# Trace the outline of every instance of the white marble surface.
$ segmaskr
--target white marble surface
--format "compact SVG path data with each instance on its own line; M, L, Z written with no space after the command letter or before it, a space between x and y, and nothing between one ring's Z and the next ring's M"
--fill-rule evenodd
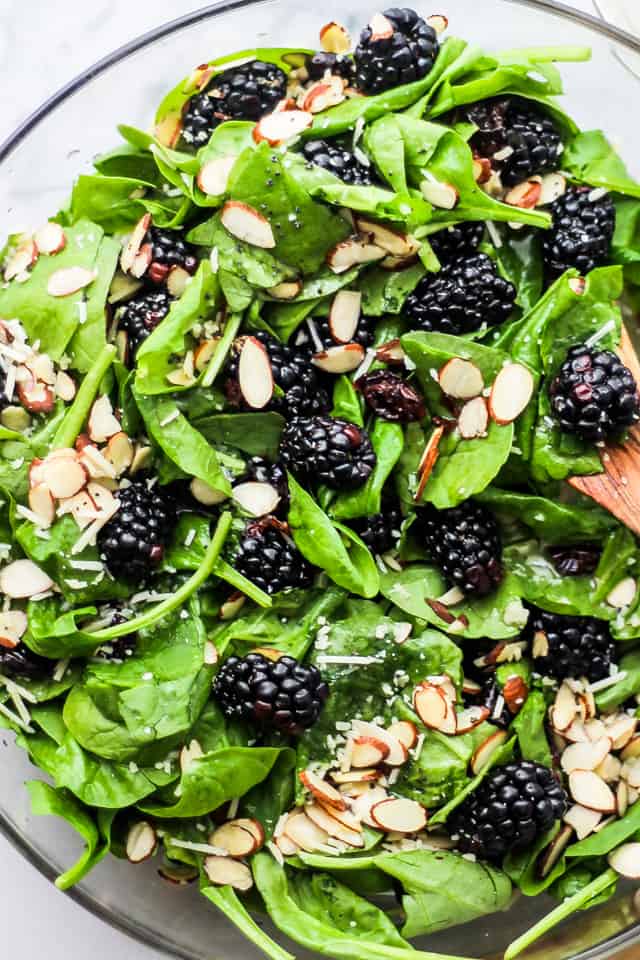
M98 59L129 39L160 23L197 8L201 4L166 0L19 0L0 0L0 81L2 92L0 118L0 142L37 106L62 85ZM0 905L0 926L3 944L2 955L31 958L46 956L51 960L81 960L90 956L94 960L149 960L158 954L104 925L59 892L35 871L4 839L0 838L0 854L4 884ZM636 0L602 0L602 7L612 12L628 8L628 26L637 15ZM592 0L572 0L578 9L593 11Z

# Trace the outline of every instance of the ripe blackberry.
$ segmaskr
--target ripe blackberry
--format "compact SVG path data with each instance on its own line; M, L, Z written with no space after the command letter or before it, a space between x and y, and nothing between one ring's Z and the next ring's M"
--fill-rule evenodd
M172 298L165 290L157 290L139 294L118 309L117 316L119 329L126 332L129 356L134 359L140 345L166 316L171 306Z
M351 341L358 343L366 349L374 344L375 338L375 327L379 319L360 315L356 330ZM313 322L314 332L322 344L323 350L336 345L336 341L331 334L328 318L324 317L315 317L309 322ZM312 337L306 324L299 328L295 338L295 348L310 356L318 352L318 345Z
M580 186L569 186L564 194L548 207L553 220L551 230L543 231L543 258L548 279L553 281L568 269L575 268L583 275L608 261L616 219L615 208L610 196L606 195L594 200L592 188Z
M289 418L314 415L326 412L331 407L328 393L322 387L317 371L303 352L282 343L263 331L257 331L252 334L265 346L271 363L273 378L276 385L284 392L284 396L274 397L269 405L269 409L274 410ZM239 349L242 341L238 341L228 367L229 377L225 386L227 397L232 404L242 406L244 403L237 379Z
M57 662L41 656L33 652L24 643L20 643L17 647L13 648L0 647L0 674L11 677L20 677L35 680L40 680L51 676Z
M504 185L513 186L536 174L544 173L557 169L562 150L560 133L550 117L527 101L519 98L495 98L471 104L464 112L469 120L479 128L471 139L470 144L475 153L491 160L493 169L498 170ZM495 154L502 156L501 150L508 154L502 159L496 159Z
M556 570L561 576L591 575L597 568L601 554L601 548L596 544L576 544L565 546L554 546L547 549Z
M310 140L303 145L302 152L306 160L311 164L326 170L334 175L344 182L356 186L367 186L373 183L372 168L363 163L349 150L325 140Z
M468 500L453 508L438 510L430 504L417 512L416 532L421 535L434 562L440 569L450 587L458 586L465 594L486 595L500 584L503 574L501 563L502 549L500 531L494 515L487 507L473 500Z
M591 683L609 676L610 668L615 656L615 644L611 636L608 623L591 617L562 615L534 608L527 623L525 637L531 641L536 671L547 676L552 676L558 679L587 677Z
M300 588L309 586L313 579L314 571L286 533L286 527L274 518L268 517L247 524L235 550L232 561L234 567L242 574L267 593L272 594L291 588Z
M499 276L493 260L485 254L475 254L470 256L458 258L445 265L439 273L424 277L407 299L404 306L404 313L413 325L427 332L434 331L458 335L476 331L484 324L491 326L503 323L510 315L517 295L514 285Z
M286 516L289 504L289 495L286 472L282 464L278 461L272 462L256 455L247 462L244 475L239 482L254 481L271 484L280 494L281 499L277 509L277 514Z
M6 392L6 386L7 372L0 364L0 411L4 409L12 403L13 394L12 392L12 397L7 397Z
M612 351L598 351L583 343L570 349L564 362L549 388L551 410L563 432L576 434L586 441L598 442L616 435L637 421L640 415L640 402L637 385L631 372Z
M367 480L376 464L376 456L367 433L357 425L341 419L326 417L294 418L284 429L280 443L280 456L286 467L299 479L312 485L322 483L336 490L352 490L361 487Z
M346 55L319 51L312 55L306 57L305 66L310 80L314 81L318 81L323 79L327 70L332 75L341 77L349 82L353 80L355 72L355 67L352 58Z
M501 711L496 716L496 710L501 692L495 677L480 677L479 681L482 685L481 691L476 694L464 694L464 700L465 706L479 706L486 707L489 711L488 722L502 728L507 728L511 723L513 717L503 698Z
M358 518L350 521L350 525L374 554L381 555L394 548L399 541L403 518L399 503L393 496L382 501L381 512L365 517Z
M497 767L489 773L480 786L461 803L447 820L447 827L459 850L498 864L510 850L521 850L532 846L537 838L549 830L555 822L563 816L568 806L567 796L563 788L550 769L536 762L520 761Z
M195 248L190 244L184 241L180 232L151 226L145 236L144 243L150 243L152 248L152 260L145 275L152 283L161 284L165 282L171 269L176 266L182 267L190 274L194 274L198 265L198 260L195 254Z
M116 495L120 503L118 511L98 534L98 547L110 573L115 577L133 583L140 583L149 576L162 560L165 546L172 529L172 513L162 492L154 486L150 490L145 480L139 480L118 491Z
M285 655L273 661L258 653L250 653L244 657L231 656L225 661L216 677L213 689L214 695L226 716L246 721L262 729L273 728L287 735L299 735L315 723L329 694L329 688L316 666L305 666L293 657Z
M205 91L196 94L187 103L183 114L182 129L182 138L188 144L197 148L207 143L213 130L221 123L227 120L241 120L256 121L273 110L277 103L286 96L287 79L285 73L272 63L255 60L249 63L230 69L213 77Z
M367 405L377 416L388 421L403 423L422 420L426 413L424 398L416 388L396 373L385 369L370 372L357 380L357 388L361 391Z
M468 221L446 227L428 236L430 244L441 264L445 264L459 257L473 255L477 249L484 234L485 226L483 222Z
M373 32L370 25L364 28L354 55L357 85L367 94L377 94L393 87L414 82L423 78L431 71L439 51L439 46L436 31L410 8L392 8L385 11L383 15L391 24L393 32L389 38L373 39Z

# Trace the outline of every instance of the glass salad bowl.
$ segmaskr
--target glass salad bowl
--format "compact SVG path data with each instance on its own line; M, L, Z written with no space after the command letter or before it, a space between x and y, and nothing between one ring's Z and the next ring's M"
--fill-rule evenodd
M348 5L328 0L320 12L292 0L228 0L190 14L140 37L94 65L39 108L0 149L0 200L4 234L39 224L64 202L73 178L89 170L93 156L114 144L118 122L146 128L162 95L195 65L241 48L315 45L319 22L336 19L355 33L372 12L372 0L358 0ZM633 175L640 176L640 128L633 121L632 105L637 101L640 81L629 68L629 54L640 54L640 42L606 23L549 0L446 0L441 11L448 16L452 33L461 35L489 50L542 45L589 45L594 52L590 64L564 64L567 109L583 128L604 128L624 157ZM69 895L107 922L167 954L191 960L255 955L254 948L192 888L172 886L159 877L153 860L134 869L127 863L109 857ZM0 829L44 876L53 879L77 856L77 841L65 825L31 815L24 781L35 776L33 767L8 734L3 740L0 798ZM526 953L526 957L551 960L640 957L640 900L632 889L620 887L616 897L559 927ZM552 908L550 898L519 899L510 910L415 942L422 949L477 958L500 958L506 945ZM417 3L422 14L433 12Z

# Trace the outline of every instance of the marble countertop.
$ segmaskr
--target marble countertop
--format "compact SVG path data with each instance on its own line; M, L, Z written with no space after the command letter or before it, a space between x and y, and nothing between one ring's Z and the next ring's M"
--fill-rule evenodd
M90 0L55 3L38 0L0 0L0 73L4 95L0 121L0 142L39 104L70 79L119 45L161 23L198 8L201 4L159 0ZM32 868L4 839L0 837L0 854L5 882L0 904L0 920L4 955L33 958L47 954L49 960L90 957L94 960L152 960L158 953L131 940L97 920L59 892ZM631 28L638 15L637 0L599 0L600 8L612 17L618 13L621 25ZM593 12L593 0L571 0L576 8Z

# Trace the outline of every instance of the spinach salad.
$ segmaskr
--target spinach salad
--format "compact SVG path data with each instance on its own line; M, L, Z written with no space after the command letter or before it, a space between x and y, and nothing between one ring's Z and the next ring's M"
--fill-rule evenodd
M153 856L161 877L178 884L192 883L256 945L275 960L291 957L252 918L262 910L291 940L334 958L436 957L413 949L408 940L508 908L516 895L552 894L559 906L506 950L510 959L565 917L612 896L620 877L640 879L640 638L639 547L632 533L567 482L603 470L607 443L622 441L640 413L634 376L618 357L623 311L635 309L640 281L640 189L601 130L580 131L558 102L563 87L555 62L588 60L586 47L556 47L489 52L446 33L446 18L392 8L374 15L355 45L337 22L321 28L320 50L254 49L200 66L162 100L151 133L122 125L122 142L76 180L66 206L32 234L10 235L3 252L0 294L0 592L0 719L48 779L27 784L35 813L63 816L83 837L86 851L56 882L66 890L109 853L139 863Z

